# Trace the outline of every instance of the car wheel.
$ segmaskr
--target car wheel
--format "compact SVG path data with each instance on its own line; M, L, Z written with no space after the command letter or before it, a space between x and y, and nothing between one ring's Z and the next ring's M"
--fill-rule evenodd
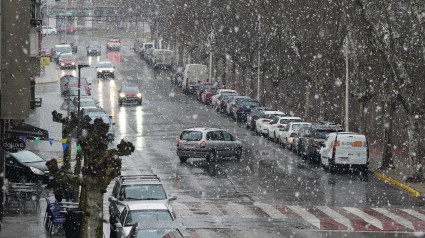
M179 156L179 160L183 163L185 163L186 162L188 158L187 157Z
M118 105L119 103L119 106L122 106L123 102L122 104L122 101L119 101Z
M138 105L142 105L142 100L140 100L139 102L138 100Z
M236 159L239 160L241 159L242 153L243 152L242 148L238 148L235 155Z
M335 174L337 171L337 169L335 165L331 163L329 165L329 171L331 174Z
M326 166L323 164L321 158L319 160L319 165L326 170Z

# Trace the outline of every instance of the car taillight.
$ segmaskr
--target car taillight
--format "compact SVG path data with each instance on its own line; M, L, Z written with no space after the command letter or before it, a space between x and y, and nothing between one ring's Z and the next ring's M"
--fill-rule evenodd
M291 132L290 137L295 137L296 133L292 133Z
M335 163L335 157L336 151L336 147L334 144L332 154L332 162Z
M266 119L261 120L264 122L270 122L270 120Z
M239 111L243 111L243 108L239 107L238 110Z
M203 140L200 145L200 148L205 148L206 144L205 140L204 142Z
M312 142L312 147L314 148L318 148L318 143L317 145L315 141Z
M179 140L177 140L177 147L179 147Z
M277 128L285 128L285 126L283 125L278 125Z

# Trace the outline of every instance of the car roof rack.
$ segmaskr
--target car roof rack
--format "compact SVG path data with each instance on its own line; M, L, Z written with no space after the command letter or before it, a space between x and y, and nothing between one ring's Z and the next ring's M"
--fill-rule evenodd
M135 180L158 180L159 182L160 178L156 175L120 175L119 179L122 181Z

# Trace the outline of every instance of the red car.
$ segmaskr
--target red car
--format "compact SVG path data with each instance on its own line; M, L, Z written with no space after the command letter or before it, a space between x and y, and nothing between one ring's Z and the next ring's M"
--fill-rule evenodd
M54 52L53 49L49 48L42 48L41 53L42 51L42 56L45 57L49 57L51 60L54 56Z
M65 32L68 34L75 34L76 30L76 28L71 26L67 27L65 28L67 29L63 28L57 28L57 32L61 34Z
M211 103L212 96L216 94L218 89L220 89L220 87L209 87L202 95L202 100L205 104L206 105L212 104Z
M201 101L202 99L202 95L205 91L207 89L214 86L215 83L211 82L202 82L202 84L201 82L197 91L197 100Z
M75 56L71 53L64 53L59 56L59 65L60 69L76 69L76 60Z

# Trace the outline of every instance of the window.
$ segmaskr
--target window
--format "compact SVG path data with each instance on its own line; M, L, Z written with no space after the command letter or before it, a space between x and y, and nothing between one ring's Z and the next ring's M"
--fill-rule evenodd
M162 200L166 199L166 195L162 185L154 184L143 184L141 185L126 185L121 187L121 190L119 198L121 200Z
M127 210L125 207L124 209L121 213L119 218L119 222L120 221L123 226L125 222L126 212L127 214Z
M196 131L183 131L181 135L180 134L180 138L181 140L194 141L200 141L202 138L202 132Z
M135 211L130 211L124 226L131 226L137 223L144 222L165 221L173 221L173 219L168 211L154 210L137 210Z
M225 142L226 141L233 141L233 136L229 133L225 131L222 131L223 137Z
M207 140L219 141L222 140L220 141L224 140L223 136L221 132L222 131L211 131L213 132L208 132L207 135Z
M119 186L119 182L117 180L113 189L113 196L116 197L117 197L118 193Z

